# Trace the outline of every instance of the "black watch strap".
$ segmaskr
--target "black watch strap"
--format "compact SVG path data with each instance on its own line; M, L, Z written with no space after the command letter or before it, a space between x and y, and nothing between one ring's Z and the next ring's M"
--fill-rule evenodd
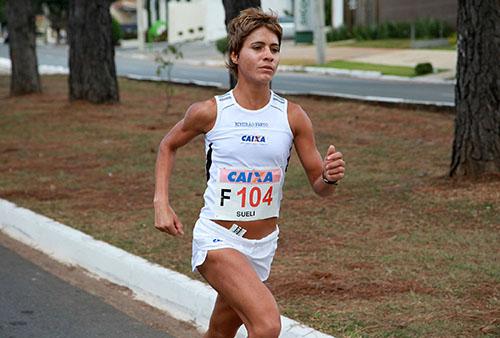
M322 174L322 178L324 183L332 185L338 185L338 181L337 180L331 181L327 179L324 175L325 174Z

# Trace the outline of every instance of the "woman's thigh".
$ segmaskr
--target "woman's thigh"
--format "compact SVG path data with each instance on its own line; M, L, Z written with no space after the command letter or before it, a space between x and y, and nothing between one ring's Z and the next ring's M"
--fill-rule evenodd
M264 321L272 320L276 321L280 320L278 307L274 298L269 290L259 278L257 274L246 257L235 249L219 249L209 251L206 260L202 265L198 267L198 270L207 281L224 299L238 315L246 326L258 325Z

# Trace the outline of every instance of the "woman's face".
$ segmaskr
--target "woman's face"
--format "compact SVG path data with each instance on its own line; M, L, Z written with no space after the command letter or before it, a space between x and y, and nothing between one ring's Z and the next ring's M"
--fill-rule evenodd
M252 82L265 83L269 83L277 69L279 63L280 53L280 49L278 37L271 31L265 27L260 27L252 32L245 40L238 56L234 52L231 56L232 60L238 67L238 78L243 77Z

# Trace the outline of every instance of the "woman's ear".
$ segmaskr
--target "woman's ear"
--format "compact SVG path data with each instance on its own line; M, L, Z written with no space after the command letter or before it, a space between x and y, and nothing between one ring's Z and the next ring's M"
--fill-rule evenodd
M230 56L231 60L234 64L238 64L238 55L233 51Z

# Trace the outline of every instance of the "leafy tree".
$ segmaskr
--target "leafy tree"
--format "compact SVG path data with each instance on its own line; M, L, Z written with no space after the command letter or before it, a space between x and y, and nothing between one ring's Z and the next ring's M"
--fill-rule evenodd
M455 88L456 100L455 138L453 144L450 175L476 176L486 173L500 173L500 68L498 64L500 52L500 8L498 0L458 0L458 48L457 83Z
M70 70L69 81L69 96L71 100L80 99L96 103L107 103L119 101L119 95L114 56L114 47L112 39L112 21L110 13L111 0L69 0L69 23L68 27L69 47L69 66Z
M10 91L11 95L21 95L36 92L40 92L41 88L36 51L35 10L31 0L8 0L6 10L8 24L10 57L12 66Z
M183 54L181 50L182 45L169 45L160 52L156 54L155 60L157 63L157 67L156 72L157 76L161 76L162 72L165 71L167 76L166 87L166 96L167 100L166 105L166 114L168 114L171 105L171 101L174 93L174 89L172 85L172 79L171 75L175 60L183 58Z

